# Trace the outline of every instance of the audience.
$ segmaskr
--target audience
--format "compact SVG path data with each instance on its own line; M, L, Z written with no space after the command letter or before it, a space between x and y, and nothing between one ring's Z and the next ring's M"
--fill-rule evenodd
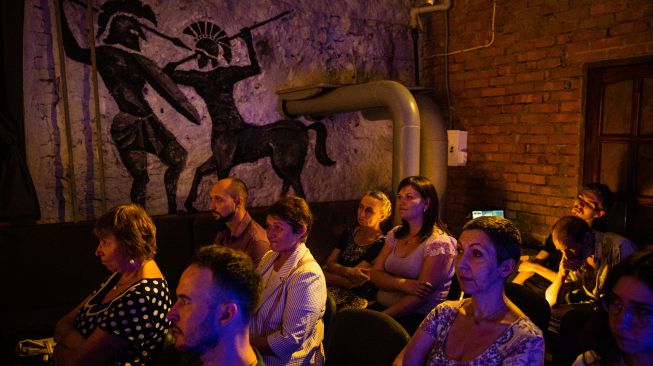
M391 204L388 198L382 191L368 191L361 199L358 208L357 215L358 225L348 229L342 234L336 246L327 258L324 272L328 287L328 293L335 301L338 309L351 308L367 308L369 298L374 295L374 286L369 283L371 266L381 250L385 239L380 226L382 222L389 218L391 214Z
M453 261L455 254L455 239L448 235L438 216L439 204L435 187L426 177L412 176L402 180L398 186L397 205L402 224L392 229L388 234L383 248L372 268L370 281L379 288L377 295L378 303L385 308L383 312L395 318L412 334L426 314L436 305L446 299L453 274Z
M602 307L598 315L597 321L591 323L596 327L589 335L593 345L593 350L586 352L578 357L573 366L615 366L619 365L640 366L653 365L653 251L650 249L644 252L635 253L612 268L606 279L601 298Z
M100 287L58 322L55 329L55 360L57 365L128 364L137 365L146 364L163 343L169 324L165 316L171 303L167 282L153 259L156 253L156 229L151 219L144 209L134 204L116 206L97 220L94 231L100 242L95 252L103 264L112 274Z
M541 330L528 319L517 306L508 300L504 292L505 281L513 271L519 259L521 240L520 233L511 222L503 218L487 216L477 218L465 224L458 241L455 264L457 277L463 291L472 297L458 301L445 301L432 310L408 344L395 361L393 365L542 365L544 360L544 341Z
M291 196L282 198L271 206L266 219L268 239L272 250L265 254L256 270L261 274L264 285L260 303L253 318L251 326L251 344L262 353L265 364L269 366L280 365L322 365L324 360L324 351L322 345L324 334L324 326L322 318L325 311L326 295L326 285L324 275L320 267L311 254L305 243L312 224L312 214L307 204L302 198Z
M214 242L216 244L243 251L249 255L256 265L270 248L265 231L249 214L246 209L248 197L248 190L244 182L237 178L225 178L214 184L210 192L210 208L219 225L219 229Z
M554 245L551 234L546 238L544 248L535 255L531 256L524 256L520 257L521 262L518 268L519 272L512 282L522 284L543 295L547 287L555 280L562 255ZM583 187L575 199L570 214L583 220L598 233L596 226L598 222L604 218L606 213L612 204L612 193L606 185L599 183L591 183Z
M608 233L593 232L585 221L573 216L566 216L557 221L553 228L552 238L555 246L563 254L556 277L545 293L547 301L553 306L559 303L581 303L596 300L610 268L635 251L636 247L633 243L622 237Z
M249 329L250 319L257 306L261 289L261 279L254 266L252 261L245 253L216 245L211 245L200 249L190 265L183 273L177 288L177 301L166 316L173 323L172 332L175 338L175 345L178 350L197 354L203 365L239 366L264 365L261 356L250 345Z

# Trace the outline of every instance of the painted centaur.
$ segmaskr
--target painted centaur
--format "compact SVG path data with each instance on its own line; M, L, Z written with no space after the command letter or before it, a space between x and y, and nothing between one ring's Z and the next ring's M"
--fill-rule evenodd
M197 197L198 186L204 176L216 172L219 179L227 177L232 168L242 163L251 162L269 156L274 170L283 181L281 194L285 195L292 186L296 195L305 196L300 179L308 146L308 130L315 130L317 134L315 153L318 161L324 165L335 164L326 154L326 127L321 123L317 122L307 126L296 120L282 120L263 126L257 126L246 123L237 108L233 95L235 83L260 73L260 68L252 41L251 29L269 21L244 29L231 38L219 27L213 23L206 21L195 22L184 29L184 33L195 37L195 53L179 61L170 63L163 69L177 84L192 86L205 102L212 122L211 141L212 156L196 169L192 185L184 206L190 211L195 211L193 204ZM232 55L230 41L237 37L242 38L246 44L250 61L249 65L241 66L235 65L221 66L219 62L220 55L227 63L231 62ZM178 70L177 66L196 58L199 70ZM284 13L271 19L277 19Z
M249 125L241 129L222 131L213 129L211 140L212 156L196 169L190 192L184 205L190 211L194 210L192 205L197 196L197 188L203 177L213 172L217 172L218 178L222 179L228 176L231 169L240 164L254 161L269 156L272 167L277 175L283 180L281 195L286 195L291 186L297 195L304 197L305 193L301 181L301 176L309 144L308 130L315 130L317 134L315 152L318 162L328 166L334 164L327 154L326 149L327 132L325 126L319 122L306 126L301 122L296 120L281 120L271 124L260 126Z

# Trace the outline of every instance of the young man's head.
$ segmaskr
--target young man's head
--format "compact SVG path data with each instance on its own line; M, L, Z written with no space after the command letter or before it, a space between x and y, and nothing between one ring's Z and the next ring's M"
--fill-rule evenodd
M244 253L221 246L211 245L200 249L191 263L182 275L176 293L178 299L166 317L172 321L176 347L180 350L203 354L216 347L225 339L229 341L235 336L248 334L250 319L258 303L261 289L261 280L250 257Z
M574 260L580 263L584 262L588 257L594 253L594 235L590 227L587 222L575 216L565 216L557 221L554 225L552 235L553 242L557 249L563 253L563 258L570 260Z
M606 212L610 207L612 203L612 193L609 188L605 184L597 183L591 183L583 187L583 188L575 199L574 204L571 211L572 215L577 217L585 221L591 226L594 221L604 216Z
M224 223L230 222L235 217L241 217L245 215L248 196L248 191L244 182L237 178L230 178L221 179L213 185L210 192L210 207L214 216L219 222Z

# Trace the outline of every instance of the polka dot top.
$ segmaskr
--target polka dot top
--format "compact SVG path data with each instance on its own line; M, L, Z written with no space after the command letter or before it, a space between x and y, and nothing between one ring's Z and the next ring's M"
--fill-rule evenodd
M87 339L95 329L99 328L111 334L129 340L128 346L116 353L106 365L146 365L163 344L170 323L165 317L171 305L171 299L166 279L158 279L146 278L134 284L115 298L105 303L100 303L107 292L111 290L120 278L121 274L115 273L91 296L89 301L85 303L75 316L74 327Z

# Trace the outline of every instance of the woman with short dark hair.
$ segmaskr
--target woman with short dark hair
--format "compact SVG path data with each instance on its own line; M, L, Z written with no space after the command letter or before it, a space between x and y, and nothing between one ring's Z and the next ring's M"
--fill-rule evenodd
M505 279L512 273L519 259L521 239L519 231L510 221L499 217L479 217L465 224L458 241L455 263L457 277L461 287L471 298L458 301L445 301L432 310L395 362L394 366L403 365L464 365L468 366L517 365L544 365L544 341L542 333L504 294Z
M112 274L98 289L57 323L55 330L55 358L57 365L119 365L128 364L137 365L146 364L162 345L169 323L165 316L172 304L167 283L153 258L156 253L156 229L151 219L144 209L134 204L116 206L97 220L94 231L100 242L95 252L103 264Z
M324 326L322 318L325 311L326 295L326 286L324 274L306 246L305 241L312 225L312 214L307 204L302 198L291 196L282 198L270 207L266 220L266 228L271 250L266 253L257 267L264 284L260 302L252 320L250 331L252 345L262 353L265 364L269 366L280 365L322 365L324 361L324 351L322 345L324 334Z

